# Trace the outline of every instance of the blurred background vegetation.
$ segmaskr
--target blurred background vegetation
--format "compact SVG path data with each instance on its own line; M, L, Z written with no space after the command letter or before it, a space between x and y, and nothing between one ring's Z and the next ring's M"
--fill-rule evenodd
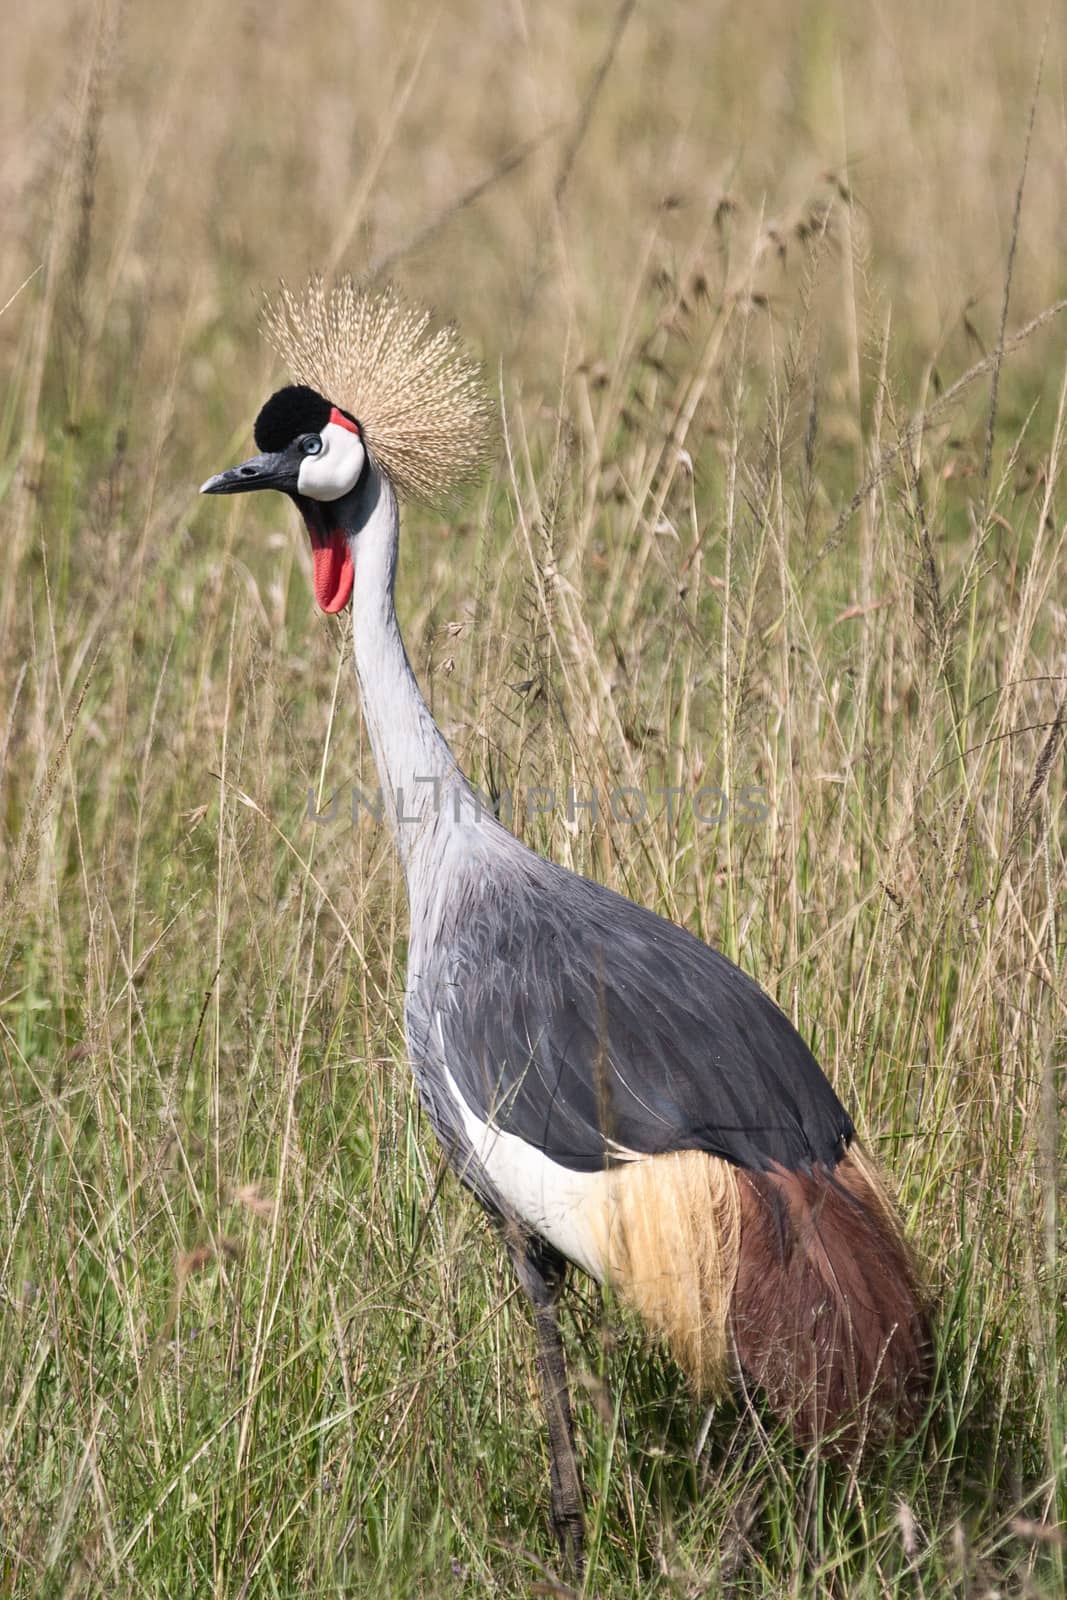
M577 1283L568 1308L593 1541L589 1595L1060 1595L1066 1506L1062 1223L1067 615L1060 473L1066 389L1059 298L1067 294L1067 28L1056 6L805 3L522 4L38 4L6 27L0 59L0 1068L0 1595L558 1594L526 1317L481 1218L441 1170L404 1067L401 1016L406 910L383 829L344 822L353 785L377 786L355 705L345 625L314 612L304 538L285 504L199 502L197 484L249 450L251 420L280 375L257 331L262 293L314 271L388 277L462 326L502 403L501 450L483 486L452 514L408 511L398 600L410 650L432 705L467 767L487 788L762 787L771 809L759 826L732 809L721 824L517 814L535 845L687 923L761 977L810 1040L897 1187L939 1302L939 1401L920 1440L857 1478L800 1457L745 1405L705 1414L614 1308ZM308 794L342 796L341 821L314 826Z

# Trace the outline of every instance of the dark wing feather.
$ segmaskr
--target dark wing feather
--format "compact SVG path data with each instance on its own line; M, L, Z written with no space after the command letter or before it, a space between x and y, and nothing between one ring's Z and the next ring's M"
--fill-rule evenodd
M462 912L440 929L426 972L412 974L408 1011L415 1054L441 1059L476 1114L544 1151L554 1161L576 1170L595 1170L611 1163L614 1147L647 1154L699 1148L753 1170L777 1164L791 1171L838 1161L853 1134L852 1124L807 1046L782 1012L745 973L687 931L594 883L523 850L454 897Z

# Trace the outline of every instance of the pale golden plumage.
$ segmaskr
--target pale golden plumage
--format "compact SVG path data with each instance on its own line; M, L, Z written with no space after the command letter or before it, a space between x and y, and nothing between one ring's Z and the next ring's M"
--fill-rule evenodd
M283 283L276 297L264 303L264 332L296 382L307 384L359 420L374 458L401 497L438 504L482 467L493 441L495 417L480 364L469 355L451 325L434 328L430 310L405 300L391 285L380 289L363 288L348 276L330 287L316 276L297 294Z
M589 1219L600 1249L605 1277L620 1296L667 1345L699 1394L718 1397L729 1389L734 1373L729 1322L740 1253L740 1209L735 1168L701 1150L686 1150L623 1163L605 1171L598 1195L599 1205Z

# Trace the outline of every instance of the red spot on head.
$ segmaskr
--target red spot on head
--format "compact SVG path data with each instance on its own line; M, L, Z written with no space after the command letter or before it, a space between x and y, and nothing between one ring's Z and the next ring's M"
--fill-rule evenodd
M335 406L331 406L329 422L337 425L359 436L361 435L361 429L357 422Z

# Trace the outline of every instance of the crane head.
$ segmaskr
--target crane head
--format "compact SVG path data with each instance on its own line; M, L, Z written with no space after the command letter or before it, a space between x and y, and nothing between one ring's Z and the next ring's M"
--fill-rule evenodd
M329 614L340 611L350 599L354 575L352 556L342 523L322 508L356 491L366 475L369 460L359 421L307 385L289 385L270 396L257 417L253 436L261 453L208 479L201 487L201 494L231 494L273 488L289 495L301 510L311 539L315 595L320 607Z

